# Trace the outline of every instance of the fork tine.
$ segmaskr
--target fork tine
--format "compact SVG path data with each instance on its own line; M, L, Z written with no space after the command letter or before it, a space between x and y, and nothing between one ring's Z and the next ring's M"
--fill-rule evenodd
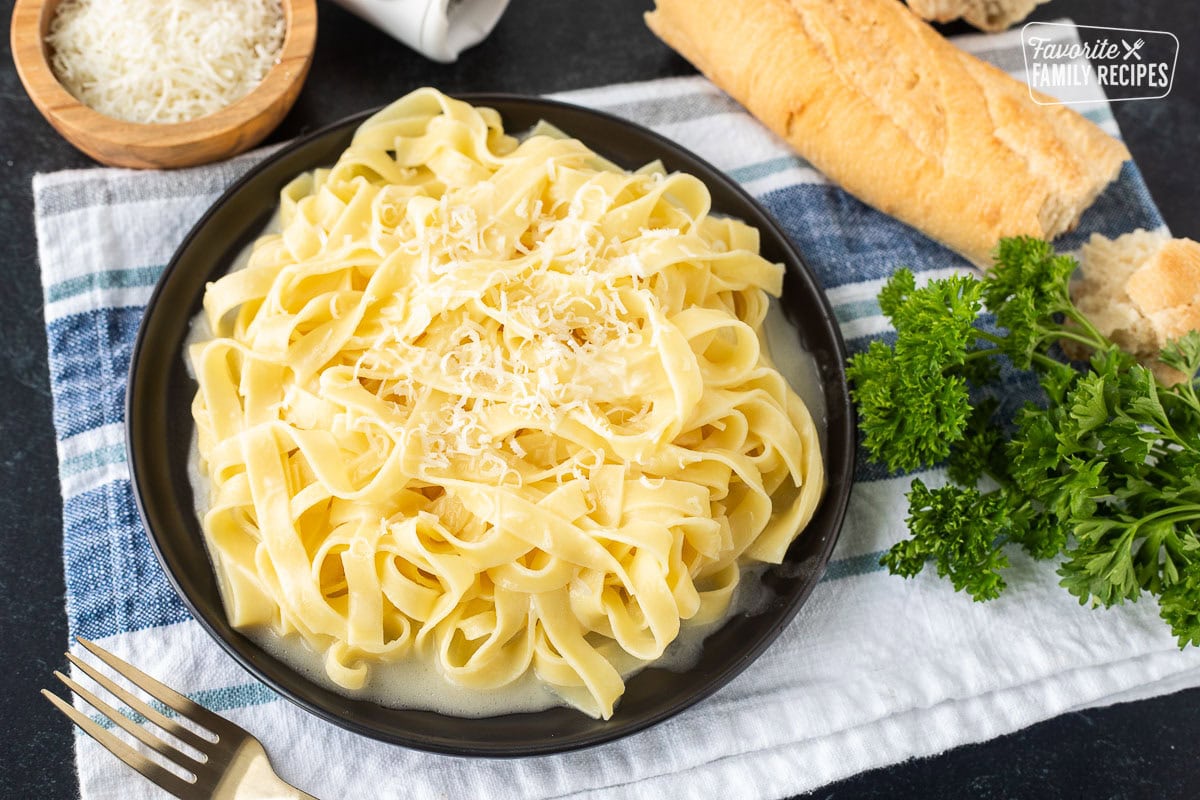
M177 761L180 755L197 765L203 763L155 736L101 699L58 670L52 673L72 691L110 720L144 744L172 761Z
M83 637L75 637L79 643L117 672L130 680L156 699L215 734L245 733L240 728L148 675Z
M142 715L155 724L201 752L207 752L206 748L210 748L213 743L198 735L190 729L171 719L126 690L89 664L68 652L66 655L69 661L90 677L94 681L119 699L132 709Z
M128 765L163 789L181 798L195 798L202 797L203 793L198 792L196 786L165 769L136 751L124 742L76 709L57 695L43 688L42 694L73 722L96 741Z

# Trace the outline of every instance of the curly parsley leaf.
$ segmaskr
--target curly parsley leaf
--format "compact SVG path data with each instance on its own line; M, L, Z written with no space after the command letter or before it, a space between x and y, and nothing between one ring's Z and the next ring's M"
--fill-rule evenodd
M915 479L910 490L908 526L913 535L911 539L900 542L885 554L881 562L894 574L911 577L920 572L929 558L935 562L938 575L949 578L956 590L966 591L975 600L995 599L1006 586L999 572L1009 564L997 536L997 530L1004 527L1007 514L1002 498L996 495L981 495L976 489L947 486L930 490L920 479Z
M1197 555L1200 545L1192 535L1191 561L1184 569L1178 579L1165 588L1160 598L1160 613L1178 639L1180 648L1189 644L1200 646L1200 559Z
M873 458L885 462L891 470L909 470L940 461L950 454L950 445L960 437L971 412L967 381L962 369L976 338L974 323L981 309L981 285L971 277L959 276L934 282L917 290L912 272L901 268L888 282L880 293L880 306L898 331L894 348L877 341L851 359L847 371L853 386L852 394L861 415L864 445Z

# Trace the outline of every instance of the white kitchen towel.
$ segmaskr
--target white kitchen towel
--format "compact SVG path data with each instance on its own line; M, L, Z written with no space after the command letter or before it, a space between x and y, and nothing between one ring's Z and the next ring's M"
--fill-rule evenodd
M95 169L39 175L33 184L64 506L64 552L70 632L91 638L259 735L283 777L322 798L774 798L802 792L860 771L996 736L1081 707L1200 685L1200 649L1180 652L1150 600L1110 610L1086 610L1058 586L1053 565L1016 557L1005 596L987 604L974 603L928 571L912 581L893 577L879 568L880 553L905 536L905 494L912 476L894 477L861 461L845 526L826 574L792 624L759 659L722 690L673 719L620 741L560 755L508 760L447 757L381 744L318 720L251 679L192 621L155 561L132 502L122 438L124 380L136 327L155 280L188 229L230 183L263 156L262 151L214 166L168 173ZM875 298L884 278L902 264L930 277L968 268L960 258L840 192L704 78L693 77L597 88L557 96L643 123L703 156L749 188L783 225L826 288L852 352L889 331ZM1130 163L1060 246L1072 250L1094 230L1110 235L1163 225L1134 166ZM80 733L76 750L83 799L157 797L160 792ZM1014 34L960 38L959 44L1021 76L1020 39ZM1101 95L1080 110L1114 135L1117 129ZM1030 387L1013 383L1009 397L1019 401Z
M410 47L433 60L446 63L455 61L462 51L482 41L492 30L508 5L509 0L335 0L341 5Z

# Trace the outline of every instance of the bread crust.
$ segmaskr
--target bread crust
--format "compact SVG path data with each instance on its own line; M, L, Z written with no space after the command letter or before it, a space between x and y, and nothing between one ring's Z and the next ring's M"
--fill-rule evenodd
M832 180L862 201L915 227L979 265L988 266L1000 237L1024 234L1051 238L1073 227L1082 212L1117 174L1128 153L1123 145L1065 106L1034 104L1025 85L953 46L896 0L657 0L657 8L645 17L650 28Z
M946 22L961 18L979 29L993 32L1005 30L1028 16L1037 5L1049 0L907 0L908 6L917 14L926 20Z

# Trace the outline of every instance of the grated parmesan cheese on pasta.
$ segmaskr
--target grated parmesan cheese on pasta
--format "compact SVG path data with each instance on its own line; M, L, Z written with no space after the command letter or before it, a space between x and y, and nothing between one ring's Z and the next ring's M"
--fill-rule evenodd
M173 123L191 120L215 112L248 94L277 62L285 37L285 20L280 0L63 0L51 22L47 42L51 50L51 66L57 78L73 96L100 113L122 120L143 123Z

